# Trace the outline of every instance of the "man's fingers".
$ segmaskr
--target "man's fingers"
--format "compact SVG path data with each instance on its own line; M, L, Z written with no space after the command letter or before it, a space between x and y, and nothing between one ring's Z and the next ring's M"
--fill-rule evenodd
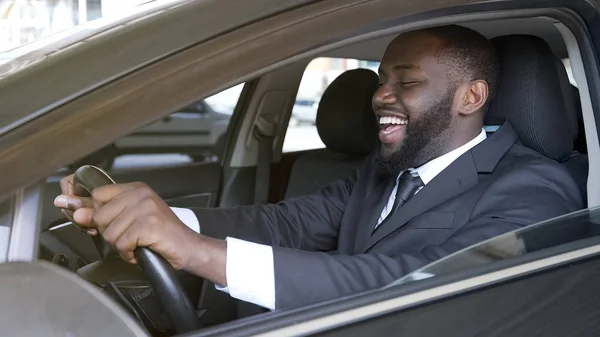
M94 217L94 221L98 227L97 227L99 231L107 242L114 244L129 228L135 221L136 213L129 211L122 211L124 212L118 213L116 217L110 219L108 223L99 221L98 218L104 215L97 213ZM104 207L99 211L104 213Z
M115 248L123 259L127 262L134 264L138 262L135 259L134 251L137 247L137 242L138 242L135 231L128 230L119 237L116 241L114 245Z
M103 233L103 228L110 224L111 226L117 221L123 221L116 218L125 212L128 205L136 204L134 197L136 197L130 193L122 193L101 207L97 209L93 219L96 224L100 227L100 232ZM133 211L128 209L127 213L131 213ZM128 199L132 199L133 197L133 201Z
M56 207L68 210L74 211L80 208L94 208L94 201L90 198L84 197L80 197L69 195L60 195L55 198L54 203Z
M76 224L85 229L88 229L88 227L95 227L93 220L94 215L95 211L93 208L78 208L73 214L73 219Z
M140 183L130 183L126 184L114 184L106 185L96 188L92 192L92 197L94 200L104 204L107 203L118 196L122 194L139 188L146 185Z
M98 235L98 230L94 228L89 229L85 230L87 234L91 236L95 236Z

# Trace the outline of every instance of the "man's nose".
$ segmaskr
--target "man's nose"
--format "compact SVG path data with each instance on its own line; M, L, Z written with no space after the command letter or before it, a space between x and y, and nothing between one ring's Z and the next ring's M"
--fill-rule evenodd
M388 105L397 103L397 97L396 95L390 87L384 84L379 87L375 93L373 97L373 103L374 107L377 106L384 105Z

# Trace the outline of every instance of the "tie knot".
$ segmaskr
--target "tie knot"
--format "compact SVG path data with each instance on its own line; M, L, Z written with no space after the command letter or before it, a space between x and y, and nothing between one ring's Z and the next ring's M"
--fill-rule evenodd
M423 182L416 172L412 174L407 170L401 174L398 180L398 185L396 195L396 199L399 199L405 202L417 192L419 188L424 186Z
M415 186L422 187L425 185L416 171L412 173L407 170L400 175L400 176L398 180L398 184L414 184Z

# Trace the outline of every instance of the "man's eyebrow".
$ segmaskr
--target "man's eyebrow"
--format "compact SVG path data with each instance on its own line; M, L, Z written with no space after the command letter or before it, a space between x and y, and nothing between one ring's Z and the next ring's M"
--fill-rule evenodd
M404 70L421 71L421 69L419 66L412 64L401 64L393 67L393 71Z
M394 65L396 66L392 67L392 71L395 72L400 70L404 70L421 71L421 67L415 64L407 63L401 63L403 64ZM377 70L380 76L385 73L385 70L381 67L380 66Z
M400 64L393 67L392 66L392 71L395 72L401 70L421 71L421 69L418 65L412 64L407 64ZM382 67L379 67L378 70L379 75L384 74L385 72Z

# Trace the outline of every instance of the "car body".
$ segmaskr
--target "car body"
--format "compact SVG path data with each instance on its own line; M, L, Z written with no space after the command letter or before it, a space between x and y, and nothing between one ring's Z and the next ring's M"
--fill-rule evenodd
M131 134L117 140L114 144L119 154L150 153L168 153L175 152L189 155L193 157L202 157L212 154L218 139L226 131L232 111L224 113L216 111L205 100L187 106L182 109Z
M203 161L217 154L217 142L226 131L232 111L225 109L225 113L216 111L206 101L200 101L187 106L172 114L117 140L111 144L70 164L69 168L73 171L78 167L85 164L95 165L104 169L111 169L116 158L122 156L140 154L155 154L176 153L189 156L193 161Z
M543 336L590 335L600 334L600 321L596 318L600 303L594 294L600 275L597 265L600 254L598 223L600 200L600 170L594 169L600 159L597 121L600 116L600 81L598 59L600 52L600 3L596 1L492 1L448 0L441 1L273 0L251 2L225 1L164 1L126 19L78 31L82 34L50 43L2 64L0 75L0 173L0 257L0 292L4 313L0 323L8 335L144 335L148 333L116 300L79 277L82 273L74 258L64 267L49 263L57 252L80 257L83 265L100 262L89 237L63 218L52 204L64 166L112 144L192 104L240 83L244 85L229 121L220 161L110 172L117 181L146 181L172 206L225 207L252 203L259 152L257 128L266 125L274 126L273 163L283 163L296 157L280 153L303 69L312 57L329 56L377 59L395 33L424 26L453 22L470 24L489 36L527 32L544 37L562 58L569 58L579 89L589 162L587 209L527 227L467 248L417 271L387 287L294 310L261 314L239 321L226 295L211 293L215 286L202 282L199 311L207 329L187 332L186 336L359 336L366 335L473 336L478 335ZM489 254L490 246L495 253L499 247L506 251L500 255ZM528 248L528 240L537 243L537 249ZM128 268L123 277L136 271Z
M291 123L296 123L300 124L302 123L306 123L314 125L316 121L316 118L318 106L318 102L312 99L304 98L298 98L295 102L292 112L292 119L295 120Z

